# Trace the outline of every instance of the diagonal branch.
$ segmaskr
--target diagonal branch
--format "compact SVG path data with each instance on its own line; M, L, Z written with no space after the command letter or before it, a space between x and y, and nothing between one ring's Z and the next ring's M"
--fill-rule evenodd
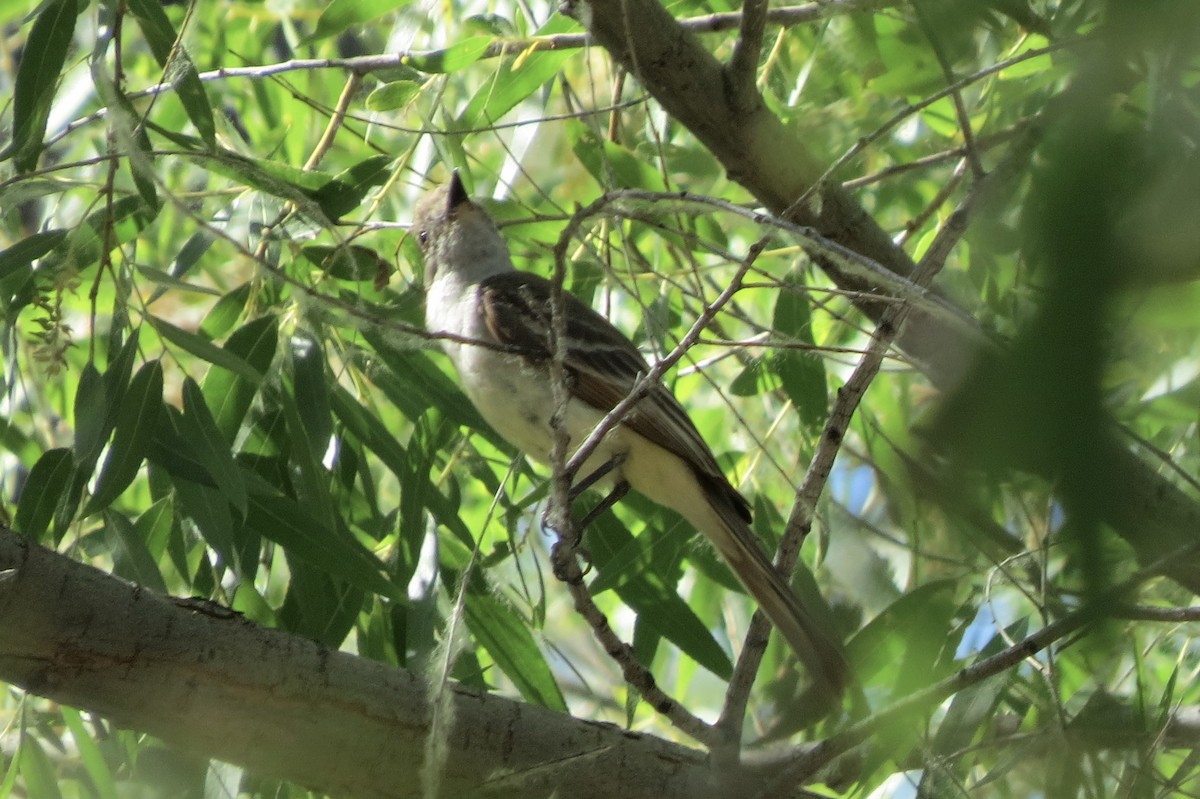
M731 94L735 103L741 102L747 112L753 110L754 104L760 100L756 87L756 77L760 53L767 19L768 5L767 0L744 0L740 30L726 71Z
M565 0L563 11L580 21L611 56L640 81L669 114L690 130L723 163L731 178L742 184L769 210L816 229L824 237L890 269L900 277L911 279L916 267L911 259L848 193L821 180L826 171L797 135L761 103L751 114L741 113L746 98L731 98L722 66L691 32L680 26L658 0ZM1100 509L1106 521L1134 547L1142 564L1152 562L1189 544L1200 525L1200 502L1124 448L1109 442L1102 458L1111 470L1113 484L1125 486L1125 494ZM895 341L937 387L953 387L973 359L995 357L992 351L975 352L962 344L943 321L919 310L912 312ZM854 296L855 307L878 323L891 302L874 299L862 280L847 274L837 263L818 254L812 258L843 290L864 293ZM1194 591L1200 591L1200 560L1193 554L1167 564L1168 575ZM795 198L812 195L816 201L794 209Z

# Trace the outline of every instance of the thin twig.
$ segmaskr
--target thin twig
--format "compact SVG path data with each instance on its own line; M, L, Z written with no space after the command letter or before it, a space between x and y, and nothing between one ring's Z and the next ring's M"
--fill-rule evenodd
M626 680L652 707L685 733L706 744L713 743L712 728L659 689L652 673L641 664L630 646L619 639L587 590L577 555L581 534L570 512L569 498L572 478L603 439L659 381L663 373L686 353L712 318L737 290L741 280L765 245L752 247L729 286L704 312L672 352L638 380L628 395L607 414L567 462L570 440L564 422L571 396L567 384L566 370L567 342L563 284L566 272L566 250L585 220L599 213L610 200L605 196L575 214L563 231L554 249L555 265L551 297L551 330L554 344L550 370L555 406L552 422L555 438L552 466L553 480L546 519L558 538L551 554L556 576L568 586L578 612L583 616L606 651L619 665Z
M980 179L986 174L975 146L973 128L960 89L955 89L950 94L955 110L966 153L966 159L975 178ZM917 15L918 23L924 32L947 81L950 86L954 86L957 82L955 74L934 26L929 20L922 0L916 0L913 5Z
M819 179L813 182L809 189L797 198L781 216L788 216L794 209L802 207L848 163L908 118L942 99L1002 70L1031 59L1043 56L1086 41L1086 37L1077 37L1056 41L1043 48L1032 49L984 68L963 78L941 90L901 109L871 133L858 139L852 147L829 167Z
M917 709L934 705L962 690L1007 670L1092 622L1112 616L1114 606L1120 607L1122 598L1146 581L1160 575L1166 563L1196 551L1197 545L1189 545L1140 570L1122 583L1099 594L1093 602L1064 616L999 653L960 670L953 675L907 697L790 758L790 762L757 797L774 797L786 786L804 783L834 759L867 740L880 729L900 717Z

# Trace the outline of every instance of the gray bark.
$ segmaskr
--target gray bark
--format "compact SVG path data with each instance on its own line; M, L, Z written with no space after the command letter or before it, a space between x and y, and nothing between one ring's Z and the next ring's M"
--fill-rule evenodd
M436 701L444 713L437 772L438 795L450 797L631 797L696 799L714 792L706 754L676 744L499 697L477 694L453 684L438 698L429 697L429 685L412 673L324 647L307 639L256 625L218 606L163 597L55 553L0 528L0 678L37 695L103 715L118 725L151 733L175 747L337 795L374 798L421 796L432 709ZM748 792L761 785L760 775L740 774L738 786Z

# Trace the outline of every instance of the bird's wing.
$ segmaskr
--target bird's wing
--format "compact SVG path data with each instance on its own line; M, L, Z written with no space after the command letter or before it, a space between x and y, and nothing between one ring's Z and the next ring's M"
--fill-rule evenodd
M651 368L634 345L605 318L571 294L564 291L567 349L564 365L570 379L569 388L574 396L606 414L630 393L639 377L649 372ZM516 271L491 276L480 283L479 302L489 331L500 343L518 348L533 360L546 362L551 358L552 282L531 273ZM657 383L624 420L624 424L650 441L675 454L691 466L695 475L717 496L723 497L744 519L749 520L748 504L721 473L713 454L678 401L666 387Z

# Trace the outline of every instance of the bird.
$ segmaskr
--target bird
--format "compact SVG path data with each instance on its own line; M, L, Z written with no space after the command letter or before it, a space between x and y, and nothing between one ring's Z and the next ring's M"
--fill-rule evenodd
M449 181L424 195L415 205L412 228L424 257L425 330L440 337L467 397L500 436L533 460L548 464L556 446L552 420L556 407L551 371L554 348L551 328L553 284L548 278L514 268L506 242L488 213L470 198L456 170ZM630 489L680 514L709 541L805 665L815 687L837 697L850 680L850 669L841 644L807 610L769 559L752 529L749 503L720 470L714 454L672 392L658 380L577 470L575 487L594 483L618 498ZM573 448L578 446L651 368L636 346L605 317L567 291L562 293L566 338L564 369L569 397L561 420Z

